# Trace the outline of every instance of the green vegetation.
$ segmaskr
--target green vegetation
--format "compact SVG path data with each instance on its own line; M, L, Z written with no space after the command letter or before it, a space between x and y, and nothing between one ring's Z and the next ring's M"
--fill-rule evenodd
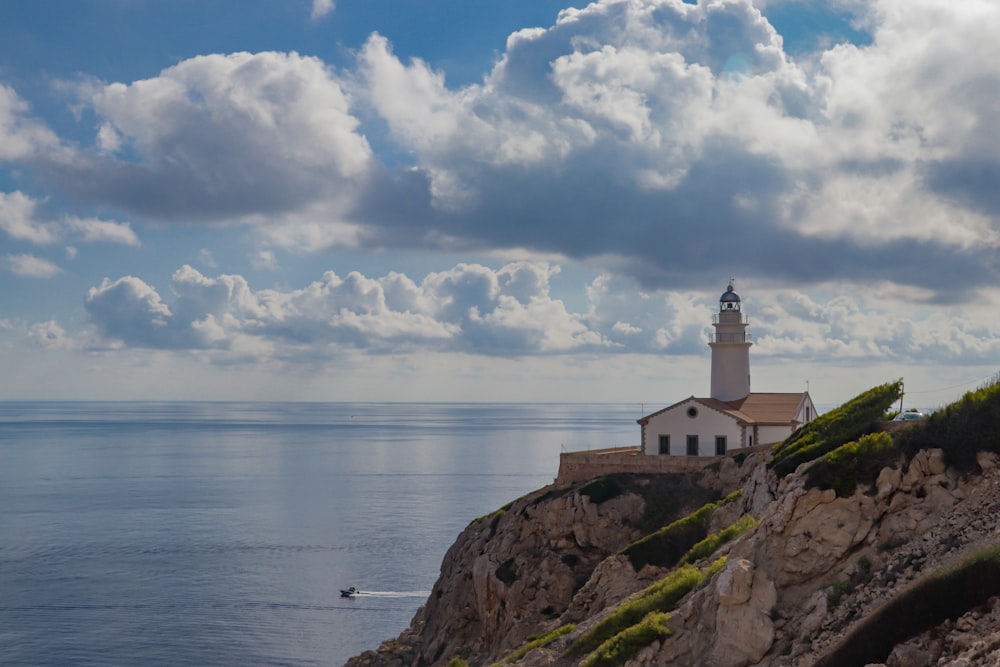
M895 645L938 625L946 619L955 619L1000 593L1000 545L977 553L953 567L942 570L917 582L867 617L834 648L817 662L815 667L849 667L884 662Z
M1000 453L1000 374L976 390L966 393L961 399L933 413L919 423L919 427L903 429L896 436L897 443L908 458L923 448L943 448L946 464L965 470L972 470L976 464L976 453L983 450Z
M725 566L727 558L722 556L703 571L691 565L684 565L649 587L637 596L623 602L614 612L578 638L567 650L566 656L571 657L592 653L582 664L591 667L602 667L621 664L654 641L669 636L670 632L665 625L670 613L685 595Z
M659 581L649 587L638 596L623 603L610 615L581 636L570 647L568 653L572 655L581 655L589 653L617 634L641 621L652 611L670 612L679 600L698 585L705 576L697 567L686 565L675 570Z
M677 564L681 559L694 545L708 537L708 523L714 511L723 505L733 501L739 497L741 491L737 491L719 501L706 504L691 514L668 525L632 543L621 552L628 557L636 572L648 564L664 567L671 567Z
M499 665L510 664L516 662L534 649L547 645L562 636L569 633L575 628L575 624L567 624L556 629L544 635L529 638L527 643L516 651L503 658L491 667L498 667Z
M816 459L846 443L857 440L863 436L876 430L882 417L893 402L900 398L902 391L902 380L869 389L843 405L820 416L796 430L789 438L774 447L770 464L778 475L782 477L792 472L802 463Z
M446 665L446 667L470 667L468 662L461 658L457 657L450 660Z
M616 478L612 477L601 477L583 486L579 491L580 495L588 497L591 502L595 504L599 504L618 496L625 490Z
M848 581L837 581L822 587L830 590L827 594L827 607L828 611L834 610L840 603L843 597L854 591L854 585Z
M839 497L846 497L852 495L860 483L872 484L881 469L899 457L899 449L891 436L884 432L863 435L859 440L844 444L814 461L806 470L806 488L833 488Z
M622 664L635 655L643 648L660 639L666 638L672 634L666 624L670 616L669 612L650 612L639 623L620 632L604 642L589 656L582 663L583 667L613 667Z
M741 534L756 527L758 522L751 514L745 514L735 522L721 531L709 536L694 545L682 558L680 562L684 564L692 564L710 556L722 546Z

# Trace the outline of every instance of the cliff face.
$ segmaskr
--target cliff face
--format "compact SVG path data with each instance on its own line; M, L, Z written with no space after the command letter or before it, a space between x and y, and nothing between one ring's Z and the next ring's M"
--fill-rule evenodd
M987 563L974 579L956 579L976 594L935 597L933 584L945 567L988 545L1000 544L1000 474L996 455L980 453L976 469L962 473L946 467L940 450L927 449L882 469L874 485L862 485L850 497L839 497L832 489L810 488L802 470L779 480L760 454L727 460L698 474L659 476L625 475L563 488L545 488L469 525L448 552L432 594L407 631L377 649L352 659L347 665L442 665L457 657L473 665L489 665L505 658L518 665L575 665L587 659L570 646L674 569L676 564L640 564L619 552L641 537L739 489L736 501L719 502L704 530L712 535L750 514L749 529L688 566L703 578L672 607L664 630L619 661L590 664L805 667L816 665L1000 665L1000 579ZM561 627L564 634L528 651L530 639Z

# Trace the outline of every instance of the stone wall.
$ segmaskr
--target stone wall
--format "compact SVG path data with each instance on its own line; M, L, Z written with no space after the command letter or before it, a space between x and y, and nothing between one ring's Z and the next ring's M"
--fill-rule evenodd
M707 456L686 456L642 455L639 447L619 447L607 449L562 453L560 457L559 473L554 483L558 486L565 486L605 475L620 473L655 474L699 472L709 465L717 462L725 457Z

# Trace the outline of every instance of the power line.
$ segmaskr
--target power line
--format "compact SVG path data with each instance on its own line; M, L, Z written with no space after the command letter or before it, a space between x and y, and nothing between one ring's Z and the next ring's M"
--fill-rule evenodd
M998 376L995 373L980 379L974 380L959 384L935 389L919 391L910 391L906 392L908 395L913 394L923 394L934 393L976 384L981 384Z

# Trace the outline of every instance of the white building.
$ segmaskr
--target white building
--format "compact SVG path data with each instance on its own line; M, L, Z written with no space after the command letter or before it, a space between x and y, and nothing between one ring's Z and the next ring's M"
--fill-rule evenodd
M815 407L808 392L792 393L752 393L750 389L749 350L753 342L746 330L748 323L741 310L741 301L731 282L720 300L720 311L713 324L715 332L708 343L712 351L711 396L707 398L690 397L639 419L642 452L649 455L715 456L734 449L780 442L801 425L816 417Z

